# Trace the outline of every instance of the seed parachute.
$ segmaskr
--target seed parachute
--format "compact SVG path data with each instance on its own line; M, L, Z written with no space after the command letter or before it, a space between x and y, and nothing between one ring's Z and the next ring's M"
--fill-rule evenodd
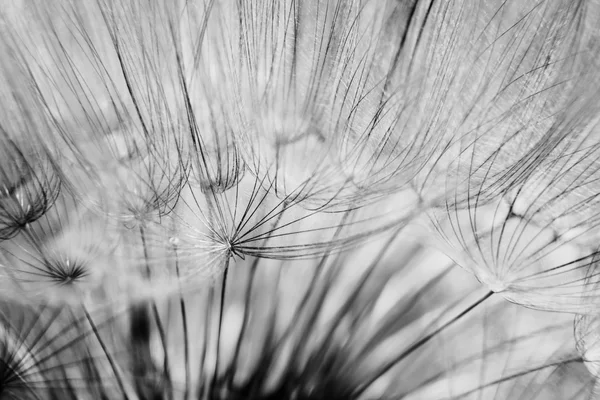
M0 399L84 399L255 400L268 399L473 399L584 400L600 398L598 358L600 295L598 237L600 177L600 1L594 0L119 0L20 0L0 2Z

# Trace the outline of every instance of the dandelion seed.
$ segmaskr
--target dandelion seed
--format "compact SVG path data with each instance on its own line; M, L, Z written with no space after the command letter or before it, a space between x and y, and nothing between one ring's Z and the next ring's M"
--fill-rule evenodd
M90 329L85 327L82 319L69 310L56 308L46 305L35 305L19 303L4 300L0 306L1 310L0 326L2 331L0 364L2 369L1 396L10 399L57 399L86 398L104 392L104 399L115 394L113 385L107 380L108 376L103 371L103 360L95 354L95 350L88 338L91 333Z
M57 168L52 162L48 153L43 149L36 151L34 143L33 148L30 143L18 145L10 136L8 132L2 131L0 137L0 240L6 240L11 239L30 224L41 218L50 209L60 193L62 180ZM26 134L23 139L27 139Z
M588 370L589 370L595 381L594 390L593 394L597 394L599 389L598 382L598 358L597 354L598 344L598 318L593 315L579 315L575 317L574 329L575 337L577 344L577 348Z
M539 309L575 312L594 312L595 284L585 278L589 269L595 269L597 251L592 243L595 229L593 205L595 201L595 166L592 161L595 148L597 78L593 72L597 50L595 36L596 7L581 3L544 1L524 6L515 2L504 2L496 8L491 4L454 14L459 8L448 7L448 16L434 32L453 32L457 43L464 43L461 35L471 32L475 39L464 48L436 40L431 54L445 54L444 68L450 68L456 75L449 80L448 97L453 93L455 83L464 90L463 100L450 103L457 114L455 138L440 161L450 163L436 165L448 171L425 176L433 182L439 179L444 199L429 212L435 228L454 249L450 251L459 263L476 274L480 280L512 301ZM472 26L460 22L463 18L491 14ZM449 46L446 51L435 52L435 46Z
M366 202L367 198L380 195L393 175L402 180L391 185L399 188L410 179L418 167L417 152L425 149L405 145L393 136L398 128L398 114L405 106L399 99L393 81L399 47L385 39L392 31L406 29L410 6L388 2L382 7L374 2L294 2L272 3L267 1L235 5L216 3L208 11L198 6L198 20L206 24L206 34L193 43L204 40L201 51L192 50L192 56L208 73L202 84L211 87L215 81L226 95L219 96L220 105L241 145L249 167L257 175L267 174L265 183L284 198L293 193L301 203L314 208L327 204L331 207Z
M386 256L384 252L392 242L381 241L362 250L316 262L298 261L281 263L271 260L251 260L230 266L224 304L218 290L211 288L205 293L186 294L170 301L160 318L171 322L169 343L164 347L156 328L149 337L150 359L155 359L149 370L163 371L162 380L169 380L174 396L215 399L313 398L484 398L495 395L499 398L586 398L595 382L582 367L581 357L575 353L570 316L541 318L540 314L505 302L500 298L480 301L490 295L482 290L472 293L477 284L445 258L402 240L406 247ZM180 301L188 305L197 304L202 318L192 318L180 308ZM561 393L543 390L561 384ZM343 268L349 261L354 268ZM547 350L541 351L543 341Z
M72 199L61 198L41 219L29 224L13 240L2 243L0 250L2 287L16 296L26 295L26 302L36 297L56 302L78 302L96 297L99 302L103 296L92 295L111 273L107 268L115 245L106 238L108 227L103 220L75 206Z
M453 398L568 399L589 398L595 387L593 320L596 310L596 230L597 6L591 1L480 2L386 1L201 1L25 0L0 13L0 86L3 90L0 131L0 344L6 344L8 375L2 394L20 398L205 398L209 399L316 398ZM422 222L435 229L452 261L421 243ZM503 300L532 308L580 313L575 331L580 353L575 352L569 315L542 314ZM473 272L483 286L457 266Z

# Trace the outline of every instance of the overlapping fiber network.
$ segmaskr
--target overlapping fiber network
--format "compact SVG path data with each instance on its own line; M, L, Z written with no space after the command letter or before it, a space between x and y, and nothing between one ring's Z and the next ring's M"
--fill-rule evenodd
M351 269L348 252L395 234L407 242L427 241L475 276L490 291L527 308L578 314L575 335L581 354L560 362L582 362L595 374L594 352L600 301L598 264L600 149L600 4L595 1L549 0L523 1L215 0L23 0L4 5L0 15L0 288L11 301L79 307L88 320L91 308L131 302L150 305L140 314L160 320L157 303L191 297L222 279L219 316L205 318L207 326L216 317L220 339L228 270L256 259L296 260L317 258L317 270L338 256ZM379 377L406 361L401 351L398 358L357 384L351 396L364 395ZM395 328L382 323L372 340L387 338ZM447 330L416 329L427 341ZM119 373L101 340L101 346L116 378ZM378 347L361 336L358 342L371 352ZM398 392L419 397L418 388L397 388ZM306 331L319 325L306 316ZM336 314L340 320L351 312L344 308ZM292 340L298 354L308 350ZM216 380L220 373L218 364L211 370ZM471 387L464 396L477 393L481 388ZM192 379L185 376L187 397ZM130 390L118 379L123 394Z

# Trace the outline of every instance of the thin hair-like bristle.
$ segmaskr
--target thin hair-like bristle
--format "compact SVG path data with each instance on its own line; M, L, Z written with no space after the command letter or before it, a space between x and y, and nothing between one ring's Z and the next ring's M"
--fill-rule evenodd
M426 0L21 0L2 5L0 24L0 397L19 399L165 399L172 400L297 399L474 399L585 400L597 395L598 265L598 71L600 3L596 0L460 0L449 2Z

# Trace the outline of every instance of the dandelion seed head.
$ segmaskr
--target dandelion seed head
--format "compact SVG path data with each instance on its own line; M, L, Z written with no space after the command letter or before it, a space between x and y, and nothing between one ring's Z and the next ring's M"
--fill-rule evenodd
M0 113L0 181L0 283L5 294L44 308L32 317L40 331L12 335L40 343L33 357L36 377L26 384L37 398L346 398L577 398L568 391L590 392L580 357L573 353L569 317L551 315L551 324L525 307L593 314L597 304L596 141L598 79L594 77L596 8L592 3L564 1L517 2L313 1L25 1L0 16L0 86L5 93ZM444 257L422 244L421 226L430 218L433 236L442 236ZM581 341L591 373L596 374L593 345ZM14 308L7 299L0 306L0 320Z

